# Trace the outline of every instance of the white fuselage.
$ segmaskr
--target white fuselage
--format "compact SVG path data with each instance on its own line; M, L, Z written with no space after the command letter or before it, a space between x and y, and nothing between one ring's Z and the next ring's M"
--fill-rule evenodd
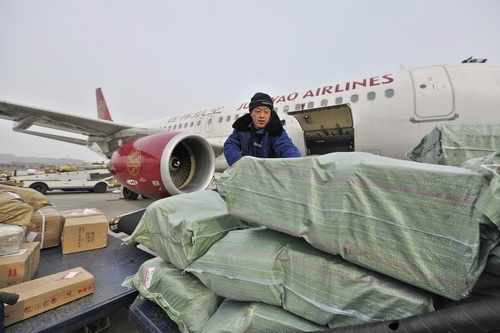
M500 65L476 64L459 64L454 65L431 66L413 69L404 69L389 73L365 77L361 79L337 83L273 96L275 109L281 119L286 121L285 129L305 157L307 152L304 140L304 133L297 120L287 113L296 110L305 110L325 106L349 103L352 110L352 117L355 133L355 151L368 152L384 156L403 159L438 122L474 123L500 123ZM221 106L196 112L188 113L141 124L142 127L158 127L171 131L182 131L193 132L205 138L213 145L222 145L227 137L232 131L232 124L239 117L248 112L248 101L237 105ZM217 170L224 170L227 166L222 153L217 158Z

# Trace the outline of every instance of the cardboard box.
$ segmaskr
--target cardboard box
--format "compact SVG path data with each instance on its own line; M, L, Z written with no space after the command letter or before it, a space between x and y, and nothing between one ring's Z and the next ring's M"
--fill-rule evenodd
M78 252L107 247L108 227L109 223L105 215L97 209L78 209L80 210L62 211L60 212L64 219L64 224L61 239L62 254Z
M0 292L14 293L19 295L18 301L13 305L5 305L4 312L4 327L33 316L93 293L94 287L94 276L80 267L72 269L5 288L0 289Z
M41 208L32 214L30 222L35 225L27 227L26 239L28 242L37 241L41 243L40 246L41 249L59 246L63 224L63 219L60 213L52 206L46 206Z
M32 243L23 243L20 247L20 251L16 254L12 254L0 257L0 288L10 286L31 280L38 269L40 258L40 242L34 242Z

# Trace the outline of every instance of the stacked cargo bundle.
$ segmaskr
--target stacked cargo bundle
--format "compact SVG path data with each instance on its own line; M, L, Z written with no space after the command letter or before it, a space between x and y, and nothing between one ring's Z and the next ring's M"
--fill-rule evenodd
M500 125L496 124L464 124L442 123L437 125L434 129L427 134L408 156L414 161L433 164L439 164L455 166L459 166L464 162L471 159L479 158L491 153L494 153L500 150Z
M235 331L279 326L287 320L300 320L296 331L313 331L369 322L402 318L434 311L433 297L440 297L457 301L468 297L483 271L495 271L499 238L497 222L499 199L489 186L497 179L489 173L449 166L422 164L361 153L335 153L326 155L293 159L260 159L245 157L225 172L216 182L217 190L186 194L157 201L147 209L136 231L127 241L148 244L162 257L160 264L175 262L175 268L198 278L206 288L236 307L232 311L222 305L212 317L225 319L217 326L215 320L208 320L206 327L230 327ZM128 281L128 285L153 278L160 270L142 270ZM253 316L253 308L276 309L271 317ZM237 308L247 309L245 317L230 316ZM166 278L161 282L175 287L179 282L177 278ZM477 205L485 201L485 208L498 207L488 210Z
M246 223L230 215L227 210L225 202L217 192L206 190L167 198L153 202L145 211L138 225L132 234L124 240L127 244L140 243L158 254L162 258L169 262L179 269L184 269L195 260L205 254L211 246L226 235L229 231L247 227Z

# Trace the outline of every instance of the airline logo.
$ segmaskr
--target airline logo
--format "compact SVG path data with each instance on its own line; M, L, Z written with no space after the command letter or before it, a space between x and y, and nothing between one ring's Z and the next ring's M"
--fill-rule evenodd
M128 154L126 162L126 166L129 174L133 176L137 175L139 172L141 168L141 152L138 148L134 149Z

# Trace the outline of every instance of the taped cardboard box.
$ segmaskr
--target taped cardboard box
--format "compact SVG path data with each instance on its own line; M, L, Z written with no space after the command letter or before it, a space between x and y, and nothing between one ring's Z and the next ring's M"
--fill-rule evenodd
M28 242L37 241L41 243L40 247L41 249L59 246L63 224L63 219L59 211L52 206L45 206L33 213L30 222L35 226L28 226L27 228L26 239Z
M6 305L4 309L4 327L57 307L93 293L94 287L94 276L79 266L72 269L5 288L0 289L0 292L14 293L19 295L18 301L13 305Z
M104 213L92 208L93 209L81 209L66 211L61 211L64 220L64 224L61 239L61 246L63 254L85 251L95 249L103 248L107 246L108 228L109 223Z
M31 243L25 243L21 244L19 252L15 254L0 256L0 288L10 286L31 280L35 274L38 268L40 259L40 242L33 242Z

